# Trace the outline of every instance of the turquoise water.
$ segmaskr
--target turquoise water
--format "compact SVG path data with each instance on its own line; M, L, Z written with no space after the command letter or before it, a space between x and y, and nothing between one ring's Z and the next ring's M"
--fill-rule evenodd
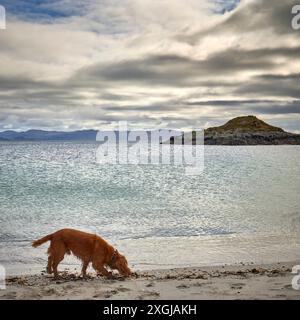
M33 250L30 246L30 241L61 228L70 227L97 233L114 244L118 244L132 259L135 265L147 264L147 248L149 248L149 263L154 261L160 246L163 258L156 259L166 265L182 265L186 264L182 259L179 264L177 255L178 241L189 243L191 252L201 244L205 246L202 239L209 239L216 257L220 257L217 249L212 245L215 238L221 255L220 239L224 239L224 247L229 239L249 238L257 244L258 239L285 239L287 246L277 242L278 252L274 249L269 258L277 258L282 252L288 250L289 239L299 239L300 233L300 146L270 146L236 147L210 146L205 147L205 168L203 174L196 176L187 176L182 167L163 165L98 165L95 156L97 145L92 143L59 143L45 142L39 143L19 142L17 143L0 143L0 262L13 272L20 266L34 267L45 261L45 248ZM232 247L233 262L242 257ZM195 257L193 264L203 263L202 257ZM158 243L156 249L150 248L153 243ZM143 248L143 255L137 252ZM215 258L213 262L223 262ZM289 257L293 258L294 250ZM260 240L262 245L265 240Z

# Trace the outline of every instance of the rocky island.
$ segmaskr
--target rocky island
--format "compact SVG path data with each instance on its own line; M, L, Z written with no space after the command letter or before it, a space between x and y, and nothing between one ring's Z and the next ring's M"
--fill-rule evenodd
M280 128L272 126L252 115L247 116L243 116L232 119L222 126L209 128L204 130L204 144L207 145L282 145L286 144L293 145L300 145L300 134L295 134L287 132ZM176 137L170 140L170 144L191 144L191 141L184 141L184 136ZM193 132L192 144L195 144L195 132Z

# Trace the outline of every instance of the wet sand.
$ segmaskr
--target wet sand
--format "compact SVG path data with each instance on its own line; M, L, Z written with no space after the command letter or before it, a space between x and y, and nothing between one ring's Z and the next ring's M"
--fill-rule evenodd
M87 279L82 279L78 274L67 271L60 272L60 279L56 280L43 272L38 275L29 275L9 277L6 282L6 290L0 290L0 299L78 299L105 299L109 300L118 299L183 299L281 299L300 299L300 291L293 289L291 283L294 276L291 272L294 265L300 265L300 261L294 262L260 265L256 264L227 266L192 268L180 268L165 270L159 270L143 272L136 272L129 280L116 276L113 280L95 276L91 269Z

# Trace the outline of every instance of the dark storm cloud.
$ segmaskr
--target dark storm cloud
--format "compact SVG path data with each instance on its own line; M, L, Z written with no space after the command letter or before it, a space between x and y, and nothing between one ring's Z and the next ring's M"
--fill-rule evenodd
M290 74L285 75L279 74L265 74L258 77L258 79L261 79L267 81L279 81L277 80L284 81L300 81L300 73L292 73Z
M292 47L290 48L274 48L245 50L232 48L215 53L202 60L198 60L187 57L176 55L154 55L132 60L126 60L112 64L96 64L83 69L76 73L70 81L75 85L83 84L92 86L96 86L101 84L105 85L109 82L145 84L153 86L161 86L190 87L197 86L212 87L236 85L233 78L231 85L227 80L212 81L210 82L206 79L213 79L216 75L221 76L245 71L264 70L271 70L279 66L284 66L286 60L279 62L276 58L293 59L300 60L300 47Z
M111 105L103 106L102 109L108 111L117 112L124 111L141 112L150 110L153 112L160 112L161 110L168 111L175 111L180 113L184 113L184 110L199 109L206 107L215 108L216 114L219 112L234 112L243 109L244 114L274 114L272 115L281 114L300 114L300 100L287 101L269 100L259 100L255 99L251 100L213 100L193 101L189 101L185 99L171 100L165 102L152 104L135 106L129 105L117 106L119 105ZM170 120L169 117L164 117L165 120ZM200 118L203 122L203 117ZM174 116L170 118L174 119Z
M200 101L186 102L187 105L195 107L208 106L215 107L219 109L229 110L233 111L237 108L243 108L244 111L249 113L250 112L262 114L300 114L300 100L287 101L269 100L260 100L255 99L251 100L210 100Z
M273 75L266 74L261 76L253 78L252 80L245 84L239 86L235 91L236 94L245 94L265 96L271 96L300 99L300 93L299 89L300 85L300 78L299 74L281 75Z
M133 105L124 105L118 106L120 105L114 105L102 106L102 109L106 111L114 111L118 112L123 111L121 112L130 111L142 112L145 111L157 111L161 112L162 110L167 111L173 111L178 109L178 106L175 105L172 100L167 102L154 104L142 105L135 106Z
M0 75L0 91L16 90L33 89L35 90L41 88L49 88L49 83L40 81L37 81L32 78L28 77L13 76L9 77Z
M278 65L270 57L282 56L287 58L300 54L300 47L295 49L285 50L277 49L271 50L243 50L233 49L219 52L210 56L206 59L198 60L177 55L158 55L148 56L142 59L129 60L107 65L97 64L81 70L75 75L71 81L75 83L81 82L88 83L113 82L140 83L142 82L151 85L190 86L201 86L209 83L203 81L216 75L226 75L237 72L249 70L271 69ZM216 81L209 85L216 85Z
M290 103L286 103L280 106L278 102L274 102L274 104L263 108L261 108L257 106L254 106L250 109L254 112L258 112L264 114L270 114L274 115L279 114L300 114L300 100L295 100L297 101L293 101Z
M291 10L294 5L299 4L299 2L295 0L256 0L252 1L249 1L239 7L230 15L220 23L214 24L206 29L204 28L197 32L187 35L185 34L177 35L177 39L184 42L193 43L200 41L204 37L219 34L223 34L236 32L242 35L253 32L262 32L268 30L279 35L279 36L290 35L293 30L291 26L291 21L292 17ZM299 37L299 33L295 33L295 37Z
M274 104L274 101L276 104L276 101L272 100L258 100L254 99L252 100L212 100L198 101L186 102L187 105L194 106L225 106L223 107L230 106L236 106L262 104Z
M233 13L225 22L221 27L226 28L233 30L238 30L242 32L256 31L266 29L271 29L275 32L279 34L289 34L292 32L291 23L291 8L295 5L300 3L296 0L286 0L282 1L276 0L262 0L258 1L249 2L244 8Z

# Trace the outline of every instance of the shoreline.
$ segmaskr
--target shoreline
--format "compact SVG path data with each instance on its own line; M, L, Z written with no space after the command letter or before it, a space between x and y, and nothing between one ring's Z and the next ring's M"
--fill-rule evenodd
M255 233L251 235L247 234L214 235L196 236L166 237L151 237L139 239L125 239L114 241L109 239L111 244L126 256L132 269L142 272L149 270L158 270L162 269L167 270L177 268L196 267L194 268L217 267L221 265L236 265L240 263L249 264L274 264L284 261L293 261L300 258L299 254L300 250L300 239L299 234L282 235L278 234L267 234L269 235ZM47 252L48 245L41 246L40 248L32 248L30 240L21 244L19 243L5 243L5 246L0 247L0 256L7 258L0 263L6 268L6 273L7 277L11 276L32 275L39 274L44 269L47 262ZM80 263L73 255L65 257L59 267L59 271L67 270L70 272L78 272L80 269Z
M268 264L248 264L226 265L206 267L193 267L140 271L136 272L131 278L125 279L117 276L113 279L108 279L101 277L96 277L94 272L89 272L89 277L85 279L80 278L78 274L67 271L60 272L60 279L56 280L43 272L41 274L7 277L6 290L0 290L0 300L27 300L80 299L111 300L118 299L131 300L140 299L144 300L177 299L181 300L216 299L274 299L283 300L287 299L300 300L300 291L293 289L291 283L294 276L291 272L294 265L300 265L299 261Z

